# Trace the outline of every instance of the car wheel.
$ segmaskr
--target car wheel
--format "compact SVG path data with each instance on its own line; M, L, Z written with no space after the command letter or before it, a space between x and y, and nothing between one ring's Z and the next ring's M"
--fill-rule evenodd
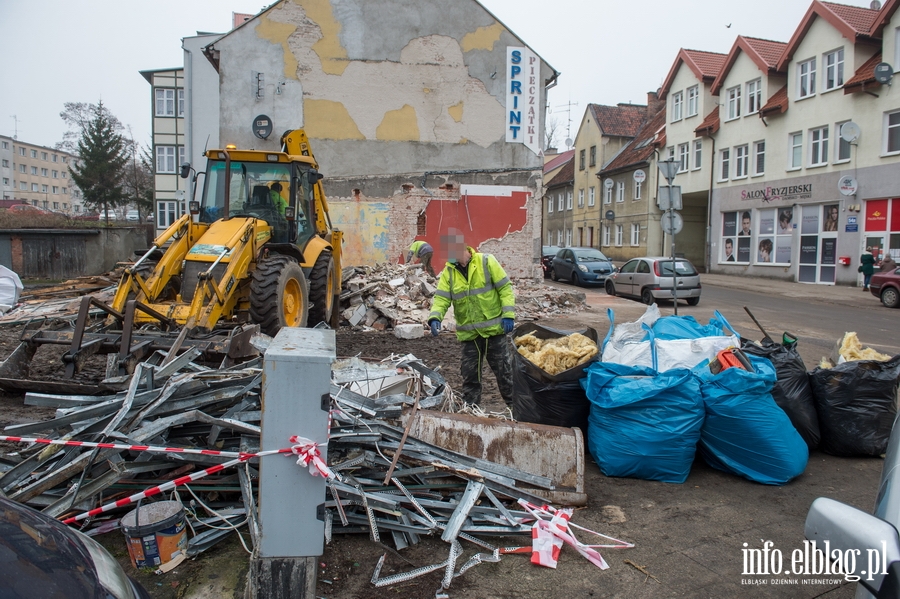
M551 267L550 272L550 276L551 280L556 281L558 281L558 277L555 268Z
M642 291L641 298L642 302L647 305L652 305L655 301L651 291L649 289L645 289Z
M615 296L616 294L614 285L612 281L607 281L605 285L606 293L611 296Z
M687 299L687 303L691 306L695 306L699 304L700 298L698 297L692 297Z
M897 308L900 304L900 293L896 288L888 287L881 292L881 301L883 305L889 308Z
M577 271L573 270L573 271L570 277L570 281L572 285L577 286L582 286L582 283Z

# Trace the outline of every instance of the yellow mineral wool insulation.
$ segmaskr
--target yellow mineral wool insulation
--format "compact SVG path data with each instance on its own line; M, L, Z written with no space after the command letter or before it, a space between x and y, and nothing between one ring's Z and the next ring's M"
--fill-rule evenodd
M579 333L575 333L559 338L542 340L535 337L532 332L514 339L519 354L549 374L555 375L575 367L588 361L598 353L597 344L589 338Z
M856 332L849 332L844 335L839 352L845 361L864 360L871 360L886 361L890 359L890 356L881 353L871 348L863 348Z

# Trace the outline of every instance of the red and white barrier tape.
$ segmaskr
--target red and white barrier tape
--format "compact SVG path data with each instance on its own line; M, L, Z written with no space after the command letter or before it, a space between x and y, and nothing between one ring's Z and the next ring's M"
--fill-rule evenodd
M304 437L292 436L289 440L293 445L286 448L252 453L155 446L87 442L68 440L7 436L0 436L0 441L97 448L104 448L157 453L174 453L218 456L236 458L229 461L173 480L67 519L62 522L68 525L109 511L116 508L127 506L145 498L159 494L210 475L254 458L282 454L299 456L297 463L307 467L313 476L322 476L329 479L336 477L323 459L317 443Z

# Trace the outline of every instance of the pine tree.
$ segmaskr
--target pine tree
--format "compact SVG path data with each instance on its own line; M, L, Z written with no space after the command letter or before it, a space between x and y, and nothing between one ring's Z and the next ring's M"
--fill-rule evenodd
M82 191L85 204L91 208L102 211L108 221L108 212L125 201L122 185L125 166L128 161L125 140L116 130L110 116L101 102L91 108L92 118L84 123L77 146L78 158L70 169L73 181Z

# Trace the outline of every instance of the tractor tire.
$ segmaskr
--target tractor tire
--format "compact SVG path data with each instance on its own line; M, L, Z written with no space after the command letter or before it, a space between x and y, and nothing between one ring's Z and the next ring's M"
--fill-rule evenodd
M323 251L319 256L309 274L309 299L310 303L308 325L315 326L322 322L330 323L334 307L334 294L336 287L336 270L331 251Z
M307 325L309 306L307 282L302 270L296 260L288 256L280 255L271 255L267 258L260 261L252 274L250 288L250 313L251 321L260 325L261 332L274 337L282 327L303 327Z

